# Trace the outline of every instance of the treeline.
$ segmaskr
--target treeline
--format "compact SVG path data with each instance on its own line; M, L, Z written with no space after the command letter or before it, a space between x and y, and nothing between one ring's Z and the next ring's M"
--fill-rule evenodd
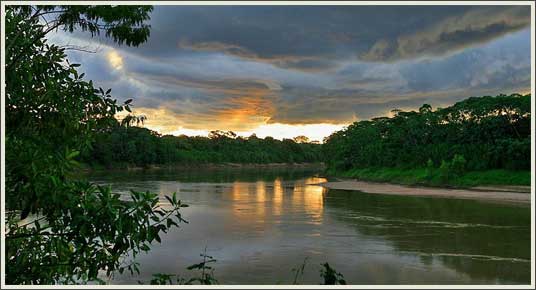
M493 169L520 170L530 170L530 95L513 94L470 98L446 108L433 109L426 103L416 111L393 110L394 117L382 117L356 122L326 138L323 145L310 142L303 135L292 139L277 140L271 137L261 138L255 136L241 137L230 131L211 131L208 137L162 135L146 128L130 125L130 120L122 123L118 122L107 130L98 134L91 149L81 153L82 161L92 165L100 165L108 167L122 167L128 165L143 166L161 164L242 163L282 163L325 162L330 170L341 172L356 169L387 168L399 168L403 169L451 167L452 171L481 171Z
M91 165L100 165L108 167L120 167L128 165L145 166L156 164L162 165L169 164L179 164L183 165L207 163L256 163L260 164L273 163L290 163L321 162L321 146L307 141L302 135L292 139L277 140L271 137L259 138L255 135L246 138L239 136L230 131L211 131L208 137L198 136L184 136L162 135L157 132L142 127L125 125L118 122L115 126L97 136L91 150L82 153L82 161Z
M333 134L324 140L323 151L328 168L336 172L369 168L443 168L454 167L457 171L470 170L477 171L495 169L520 170L530 170L531 142L530 121L531 95L512 94L495 96L472 97L445 108L432 109L430 105L425 104L417 111L409 111L393 110L394 116L375 118L371 120L355 122L346 128Z

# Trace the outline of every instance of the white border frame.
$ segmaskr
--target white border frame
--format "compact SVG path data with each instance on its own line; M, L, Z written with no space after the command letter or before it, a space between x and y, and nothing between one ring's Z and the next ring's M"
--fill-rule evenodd
M51 4L74 5L87 5L89 1L2 1L1 6L1 75L0 79L1 83L1 146L0 151L1 171L1 238L0 289L44 289L53 287L59 289L72 289L76 288L85 289L145 289L149 288L162 289L175 289L179 288L190 289L271 289L275 288L300 289L405 289L428 289L432 288L441 289L480 289L484 288L493 289L535 289L535 242L534 237L535 215L535 156L535 67L535 3L531 1L248 1L166 1L91 1L91 4L96 5L112 4L117 5L206 5L224 6L233 5L275 5L279 6L292 5L373 5L379 6L390 5L470 5L526 5L531 6L531 130L532 137L531 144L531 285L525 285L336 285L332 286L324 285L160 285L49 285L5 285L5 245L4 241L5 235L5 73L5 24L5 5L36 5Z

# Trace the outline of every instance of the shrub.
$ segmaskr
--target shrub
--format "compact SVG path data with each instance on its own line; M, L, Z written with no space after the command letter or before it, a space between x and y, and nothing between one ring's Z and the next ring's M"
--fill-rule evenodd
M452 172L451 171L451 164L448 162L444 160L442 160L441 165L439 169L440 174L439 172L440 179L442 183L446 183L450 181L451 179Z
M430 159L429 158L426 165L425 174L425 178L428 180L432 179L433 175L434 168L434 164L432 160Z
M459 177L463 175L465 173L466 169L466 159L461 155L455 154L450 164L450 168L451 172L455 177Z

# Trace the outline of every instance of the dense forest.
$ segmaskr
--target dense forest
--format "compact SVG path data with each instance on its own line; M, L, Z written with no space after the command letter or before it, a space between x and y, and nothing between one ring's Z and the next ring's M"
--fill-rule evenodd
M146 167L150 165L180 164L185 165L205 163L256 163L260 164L271 163L290 163L321 162L321 145L300 141L306 139L301 136L291 139L278 140L271 137L259 138L254 135L244 138L231 131L211 131L208 137L198 136L184 136L163 135L143 127L122 125L118 122L107 131L99 133L91 149L82 153L82 160L92 166L120 167L130 165Z
M323 145L308 142L303 135L292 139L277 140L271 137L259 138L254 135L247 137L238 136L231 131L211 131L208 137L163 135L143 127L133 126L137 118L129 114L128 122L117 122L97 135L92 147L82 153L81 160L91 166L120 167L128 165L145 166L160 164L241 163L288 163L317 162L324 161L332 172L342 172L354 169L397 168L404 170L419 168L441 168L451 171L482 171L494 169L517 170L530 170L530 135L530 95L512 95L473 97L457 103L449 107L433 110L431 106L424 104L416 111L393 110L394 116L356 122L326 138Z
M322 148L326 163L331 172L346 172L351 170L358 171L362 169L396 168L407 170L416 168L441 169L445 175L460 175L466 171L481 171L497 169L530 171L530 161L531 139L530 126L531 118L530 113L531 95L512 94L495 96L472 97L445 108L432 109L431 105L423 104L418 111L406 111L393 110L394 116L356 122L326 138Z

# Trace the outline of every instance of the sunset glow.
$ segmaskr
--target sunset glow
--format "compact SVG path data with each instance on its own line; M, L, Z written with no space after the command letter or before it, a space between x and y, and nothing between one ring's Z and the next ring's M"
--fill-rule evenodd
M253 134L260 138L264 138L270 136L279 139L291 139L297 136L303 135L308 137L313 141L318 141L322 142L323 138L327 137L334 132L342 129L346 125L321 124L291 125L287 124L264 124L251 131L239 131L235 132L238 136L247 137L251 136ZM187 129L185 128L169 132L169 134L176 135L186 135L193 136L197 135L204 136L208 135L209 131Z
M209 132L213 130L233 131L239 136L248 137L254 134L261 139L270 136L276 139L290 139L301 135L306 136L312 141L317 141L322 142L324 138L330 135L334 132L342 129L349 124L330 124L326 123L312 124L294 124L268 123L269 117L261 117L254 114L250 114L246 111L238 112L234 115L230 113L221 115L213 122L199 124L196 128L189 128L185 126L180 117L165 109L140 108L132 110L135 115L143 115L148 117L143 126L149 129L154 130L162 134L196 136L208 136ZM117 119L122 119L128 112L123 112L117 115ZM240 130L245 127L249 130Z
M135 48L106 42L100 37L59 32L53 36L54 42L96 49L95 55L69 50L70 57L82 64L81 69L95 84L104 88L113 88L112 96L121 102L132 98L133 113L148 116L144 126L163 134L205 136L212 130L232 131L241 136L255 134L259 137L289 138L304 135L319 142L332 133L356 121L382 116L392 116L392 109L417 110L424 102L434 108L446 107L471 96L506 94L530 91L530 18L526 9L520 6L496 7L462 7L422 6L416 11L411 6L347 7L326 6L321 9L313 7L238 7L156 6L151 15L151 34L146 43Z

